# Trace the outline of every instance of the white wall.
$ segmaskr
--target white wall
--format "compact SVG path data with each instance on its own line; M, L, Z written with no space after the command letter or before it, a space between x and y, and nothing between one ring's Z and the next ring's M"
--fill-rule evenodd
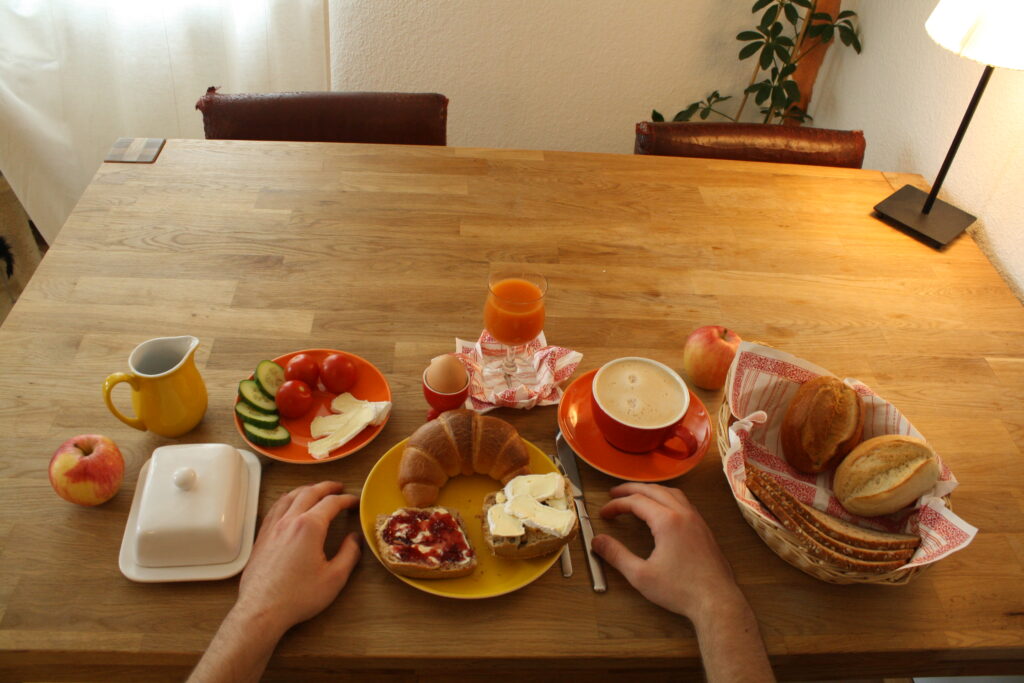
M849 50L832 49L821 71L810 110L818 127L863 128L867 142L865 168L920 173L929 184L934 180L985 66L957 56L932 41L923 27L937 0L847 0L843 7L859 12L864 52L859 56ZM990 257L1016 288L1019 296L1024 289L1024 72L996 68L941 190L945 197L960 208L980 217L972 229L981 245L990 247Z
M751 23L750 4L745 0L689 0L685 2L654 0L387 0L330 0L333 90L380 90L441 92L450 98L448 132L450 145L632 153L635 122L649 120L652 107L671 118L680 108L716 89L732 88L738 94L749 79L752 64L738 62L737 28Z

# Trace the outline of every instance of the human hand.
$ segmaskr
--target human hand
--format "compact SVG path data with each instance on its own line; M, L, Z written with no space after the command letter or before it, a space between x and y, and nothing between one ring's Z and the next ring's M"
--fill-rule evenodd
M659 606L687 617L694 621L711 611L714 606L733 600L745 601L735 582L731 569L703 518L680 490L652 484L628 483L611 488L612 498L599 512L604 519L612 519L624 513L634 514L650 527L656 546L648 558L643 559L634 554L615 538L602 533L593 539L593 549L624 576L643 596Z
M360 556L359 535L354 532L347 535L334 557L327 560L323 548L330 523L342 511L359 505L357 496L341 493L343 486L340 482L325 481L316 484L300 487L284 495L271 507L263 521L247 566L241 577L235 611L256 619L279 635L295 624L310 619L328 606L343 588Z

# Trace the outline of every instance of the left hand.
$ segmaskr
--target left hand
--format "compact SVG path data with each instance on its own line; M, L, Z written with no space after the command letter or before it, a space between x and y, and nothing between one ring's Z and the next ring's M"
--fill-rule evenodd
M330 523L341 511L358 506L357 496L341 493L343 486L340 482L326 481L298 488L281 497L271 508L264 519L247 566L241 578L235 610L258 620L274 631L282 634L293 625L311 618L331 604L346 583L361 554L358 532L347 534L334 558L329 559L324 555L323 547Z

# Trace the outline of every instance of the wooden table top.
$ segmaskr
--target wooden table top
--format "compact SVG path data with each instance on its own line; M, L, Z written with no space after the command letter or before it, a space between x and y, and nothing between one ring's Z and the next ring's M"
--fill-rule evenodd
M264 467L259 511L296 485L333 477L357 493L375 460L425 419L419 377L430 358L479 333L487 272L495 263L530 262L549 275L547 339L583 352L580 373L621 355L644 355L681 369L683 338L698 325L721 324L867 384L898 406L941 454L962 482L953 499L957 513L981 530L973 544L900 587L836 586L811 578L778 559L745 523L730 494L714 447L696 469L676 481L708 520L757 614L776 672L782 679L1019 672L1024 662L1024 310L969 237L940 254L873 219L870 208L905 180L876 171L603 154L328 144L171 140L154 164L103 164L0 332L0 678L24 680L157 680L185 674L198 658L235 598L237 581L137 584L120 575L117 557L140 468L156 447L170 443L223 442L243 446L231 419L237 381L263 359L307 347L343 348L370 360L386 374L394 394L394 414L377 441L351 457L310 467L272 462ZM287 633L271 662L267 680L324 677L355 670L359 679L481 680L565 669L602 674L646 669L654 679L700 669L698 649L690 623L646 602L612 569L606 595L592 592L579 542L571 544L576 573L567 581L555 567L530 586L510 595L479 601L448 600L419 592L394 579L367 550L347 587L327 612ZM198 362L211 398L204 422L184 438L167 439L128 428L107 412L99 390L108 373L126 369L128 352L145 339L180 334L199 336ZM47 482L48 457L64 439L91 431L117 440L126 458L125 482L115 499L95 509L58 499ZM552 450L557 408L496 412L542 449ZM595 517L595 530L615 533L640 553L650 548L649 534L635 519L607 523ZM582 466L590 509L603 504L614 479ZM333 543L357 523L351 517L334 525ZM714 415L721 392L699 392Z

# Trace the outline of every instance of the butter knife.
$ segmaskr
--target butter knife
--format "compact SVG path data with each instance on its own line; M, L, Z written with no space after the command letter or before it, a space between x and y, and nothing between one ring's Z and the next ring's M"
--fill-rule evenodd
M556 435L556 446L562 466L571 485L574 501L578 516L585 553L593 584L593 591L601 593L605 592L607 587L603 570L600 560L592 551L593 532L582 489L582 481L576 459L576 455L559 430Z
M573 572L573 568L570 551L568 545L564 545L560 555L561 568L563 577L568 578L572 576ZM563 464L557 454L549 454L552 460L562 475L567 477Z

